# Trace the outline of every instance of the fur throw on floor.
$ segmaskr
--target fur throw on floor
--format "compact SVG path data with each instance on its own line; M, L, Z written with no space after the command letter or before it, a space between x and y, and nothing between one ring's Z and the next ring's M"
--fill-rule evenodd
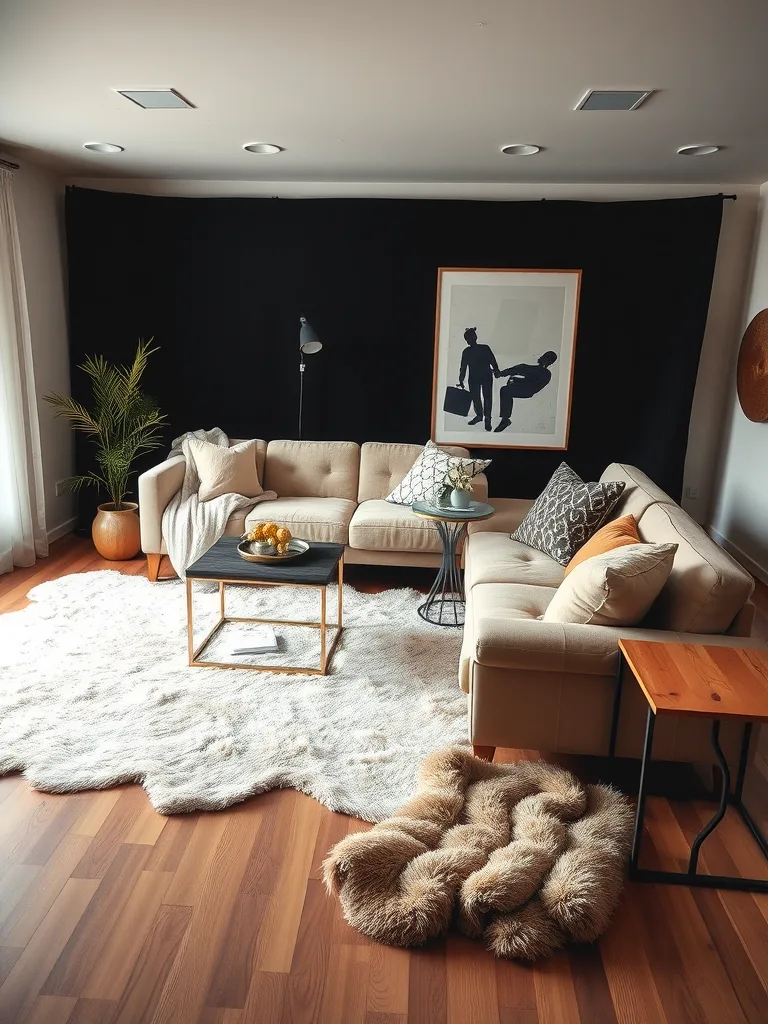
M479 760L462 748L449 748L429 756L421 767L416 795L393 816L367 831L349 835L332 849L323 865L326 887L339 897L347 922L376 941L399 946L416 946L446 931L454 917L460 930L469 937L483 937L494 955L535 961L570 942L593 942L606 930L621 894L634 817L627 798L606 785L584 785L568 771L539 760L497 765Z

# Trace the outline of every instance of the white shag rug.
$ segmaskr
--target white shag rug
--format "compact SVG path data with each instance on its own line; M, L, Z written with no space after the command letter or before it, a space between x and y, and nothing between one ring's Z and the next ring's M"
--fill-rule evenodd
M144 578L106 570L70 575L31 589L31 604L20 611L0 615L0 774L22 769L32 787L51 792L69 792L133 781L143 784L154 807L163 814L222 808L274 787L292 787L309 794L330 808L375 822L390 816L415 791L418 766L431 751L467 741L466 698L456 682L461 631L424 624L415 611L423 597L412 590L391 590L372 596L344 587L344 631L327 677L188 667L185 592L180 581L153 583ZM229 587L226 614L311 621L319 618L319 593L301 588ZM276 626L281 652L247 659L278 664L318 664L319 630ZM215 584L195 583L195 630L199 640L218 614L218 591ZM244 624L227 624L202 656L230 660L231 630L249 630ZM329 617L336 611L336 588L328 588Z

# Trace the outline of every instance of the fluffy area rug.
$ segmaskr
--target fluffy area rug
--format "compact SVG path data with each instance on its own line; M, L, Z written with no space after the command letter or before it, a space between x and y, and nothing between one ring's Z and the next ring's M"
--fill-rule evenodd
M538 760L506 765L485 763L459 747L429 755L420 769L417 794L392 817L367 832L350 834L331 850L323 866L326 887L339 897L347 922L376 941L399 946L416 946L445 932L453 920L465 935L483 939L496 956L534 961L571 942L593 942L606 930L622 891L634 816L628 799L606 785L584 785L568 771Z
M409 589L369 595L344 587L344 632L327 677L188 667L185 591L180 581L151 584L144 578L107 570L67 576L33 588L27 608L0 616L0 774L21 769L32 786L50 792L68 792L134 781L143 784L155 809L163 813L218 809L274 787L296 787L331 808L375 822L387 817L414 792L417 768L427 753L467 739L466 698L456 682L460 635L422 622L415 610L422 597ZM295 588L232 587L227 588L227 614L311 621L319 619L319 595L314 591ZM319 630L275 626L281 645L280 653L249 659L257 663L272 658L276 664L318 664ZM195 625L200 639L218 611L218 594L214 584L195 583ZM204 657L228 656L234 637L250 627L231 623ZM328 594L329 615L335 611L336 588Z

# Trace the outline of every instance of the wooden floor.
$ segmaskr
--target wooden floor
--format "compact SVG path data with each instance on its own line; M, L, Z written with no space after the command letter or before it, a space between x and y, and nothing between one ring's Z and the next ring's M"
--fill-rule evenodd
M334 813L293 790L270 792L223 812L165 818L153 811L141 787L125 785L106 791L56 797L33 791L18 775L0 779L0 1023L61 1024L271 1024L312 1021L321 1024L653 1024L768 1023L768 896L630 884L610 931L597 946L574 949L533 968L495 960L479 944L455 935L413 953L373 944L348 927L320 882L319 865L330 844L366 824ZM23 607L28 588L46 578L108 566L132 573L143 573L143 562L102 563L86 540L70 536L54 545L50 558L0 578L0 613ZM690 838L710 814L707 804L649 799L645 853L649 866L682 867ZM767 866L731 813L703 848L703 867L714 872L764 874ZM761 629L768 638L768 597L760 594ZM765 799L768 789L758 770L753 799ZM507 761L534 753L507 750L499 753Z

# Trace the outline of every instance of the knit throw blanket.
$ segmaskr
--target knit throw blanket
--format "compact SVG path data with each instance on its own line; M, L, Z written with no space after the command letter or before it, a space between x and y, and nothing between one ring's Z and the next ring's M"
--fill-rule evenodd
M233 492L205 501L200 501L198 495L200 480L193 454L188 444L189 439L193 438L224 447L229 447L229 438L220 428L187 432L174 440L168 458L183 455L186 461L184 480L181 488L165 508L162 519L162 533L170 561L179 577L184 579L187 567L193 563L224 535L228 521L234 512L253 508L258 503L274 499L278 496L272 491L266 491L257 497L247 497Z
M627 799L608 785L584 785L568 771L538 760L498 765L479 760L462 748L449 748L429 756L421 766L416 795L393 816L365 832L351 834L333 847L323 865L326 887L339 898L348 923L376 941L397 946L416 946L445 932L453 920L465 935L484 939L489 949L498 956L532 961L548 955L569 942L593 942L605 931L621 895L634 815Z

